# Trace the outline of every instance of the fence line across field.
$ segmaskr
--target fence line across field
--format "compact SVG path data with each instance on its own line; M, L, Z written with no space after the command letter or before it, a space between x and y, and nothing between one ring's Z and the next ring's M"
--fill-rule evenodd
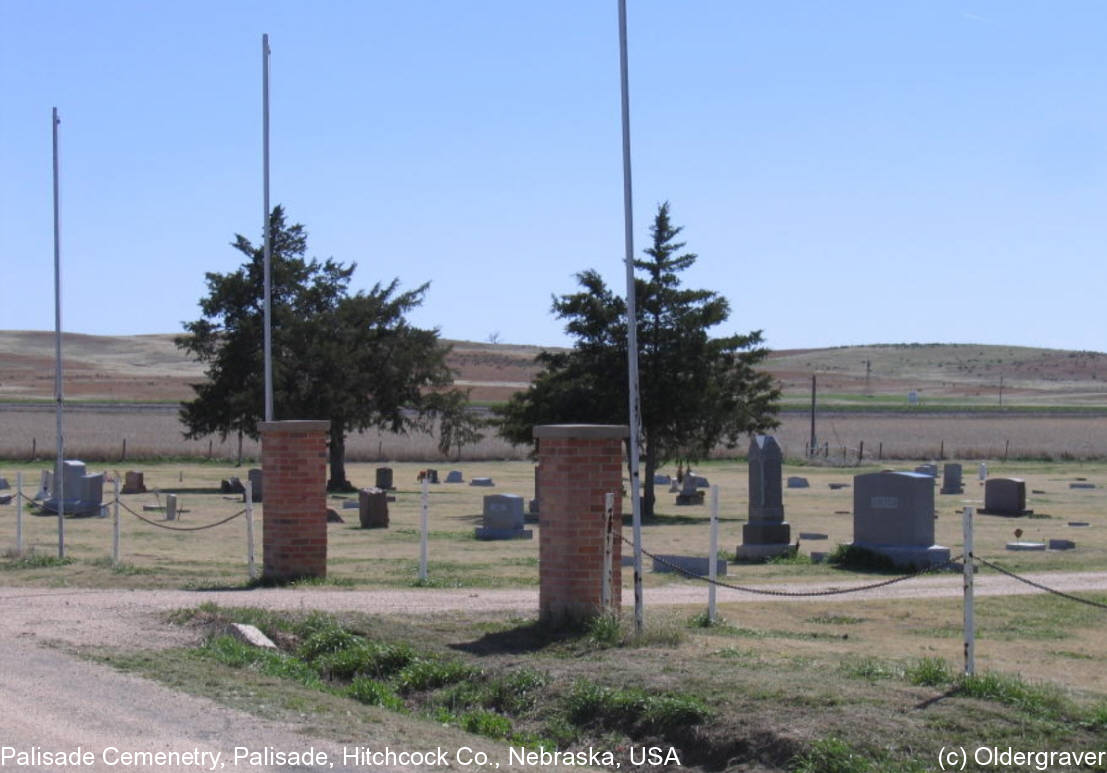
M112 477L113 492L110 501L100 503L101 512L110 506L112 511L112 538L111 559L114 567L120 564L120 508L147 525L166 530L178 532L195 532L211 529L225 524L241 516L245 516L246 525L247 559L248 577L252 582L257 576L255 562L253 503L251 482L247 480L244 484L245 508L235 513L212 523L191 527L170 526L145 517L124 503L120 499L119 478ZM24 550L23 519L23 501L33 504L35 500L23 493L22 472L16 472L16 552L21 555ZM59 531L59 544L63 544L63 533Z

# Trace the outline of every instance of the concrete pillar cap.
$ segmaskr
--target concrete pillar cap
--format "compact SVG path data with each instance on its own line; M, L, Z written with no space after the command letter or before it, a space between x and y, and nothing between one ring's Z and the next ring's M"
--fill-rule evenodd
M284 420L282 421L260 422L258 426L261 433L328 431L332 423L328 420Z
M629 437L629 425L569 424L557 424L555 425L536 425L533 429L533 438L587 438L591 439L614 438L621 439Z

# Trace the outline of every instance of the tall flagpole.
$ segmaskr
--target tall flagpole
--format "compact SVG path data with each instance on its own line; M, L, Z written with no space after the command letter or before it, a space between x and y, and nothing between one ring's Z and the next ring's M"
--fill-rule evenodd
M263 33L262 42L263 122L263 185L264 269L264 383L265 399L264 412L266 421L274 420L272 372L271 307L271 275L270 271L271 251L269 182L269 61L270 53L268 35Z
M63 470L64 446L62 420L63 410L63 389L61 343L61 284L60 261L59 163L58 140L58 127L61 123L55 106L52 111L53 179L54 280L55 298L55 388L56 410L56 465L54 477L54 495L57 503L58 557L65 558L64 535L64 477Z
M638 633L642 632L644 624L642 573L641 517L639 455L640 416L637 329L636 293L635 289L629 111L629 91L627 41L626 0L618 0L619 24L621 91L622 146L624 186L625 249L628 361L629 420L630 428L630 484L633 524L635 618L635 628Z

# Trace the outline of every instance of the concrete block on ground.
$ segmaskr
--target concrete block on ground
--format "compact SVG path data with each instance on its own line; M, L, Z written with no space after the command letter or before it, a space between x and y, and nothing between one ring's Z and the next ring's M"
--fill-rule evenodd
M708 576L710 568L707 556L689 556L665 554L656 554L653 560L652 571L656 573L682 573L700 576ZM716 559L716 570L717 576L727 576L727 561L723 559ZM633 555L630 561L633 565Z
M259 648L277 650L276 644L270 639L254 625L237 623L230 623L225 630L226 634L248 645Z

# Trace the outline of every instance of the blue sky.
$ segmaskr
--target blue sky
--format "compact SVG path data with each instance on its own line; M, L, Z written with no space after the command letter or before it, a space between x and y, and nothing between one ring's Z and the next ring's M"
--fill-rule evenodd
M550 295L575 291L574 273L596 267L620 290L624 281L616 0L206 2L0 0L0 262L3 278L0 329L53 329L50 108L61 112L63 323L67 331L97 334L180 332L182 321L198 318L205 271L233 271L241 256L227 245L238 232L257 242L261 233L261 34L271 39L272 200L308 229L310 255L358 263L355 288L398 277L404 287L433 282L413 321L451 338L555 345L569 342L550 310ZM1107 351L1102 310L1107 242L1107 6L1101 2L849 1L839 3L628 0L636 250L646 246L652 213L666 199L699 263L685 275L688 286L715 288L734 309L724 333L762 328L771 348L902 342L975 342Z

